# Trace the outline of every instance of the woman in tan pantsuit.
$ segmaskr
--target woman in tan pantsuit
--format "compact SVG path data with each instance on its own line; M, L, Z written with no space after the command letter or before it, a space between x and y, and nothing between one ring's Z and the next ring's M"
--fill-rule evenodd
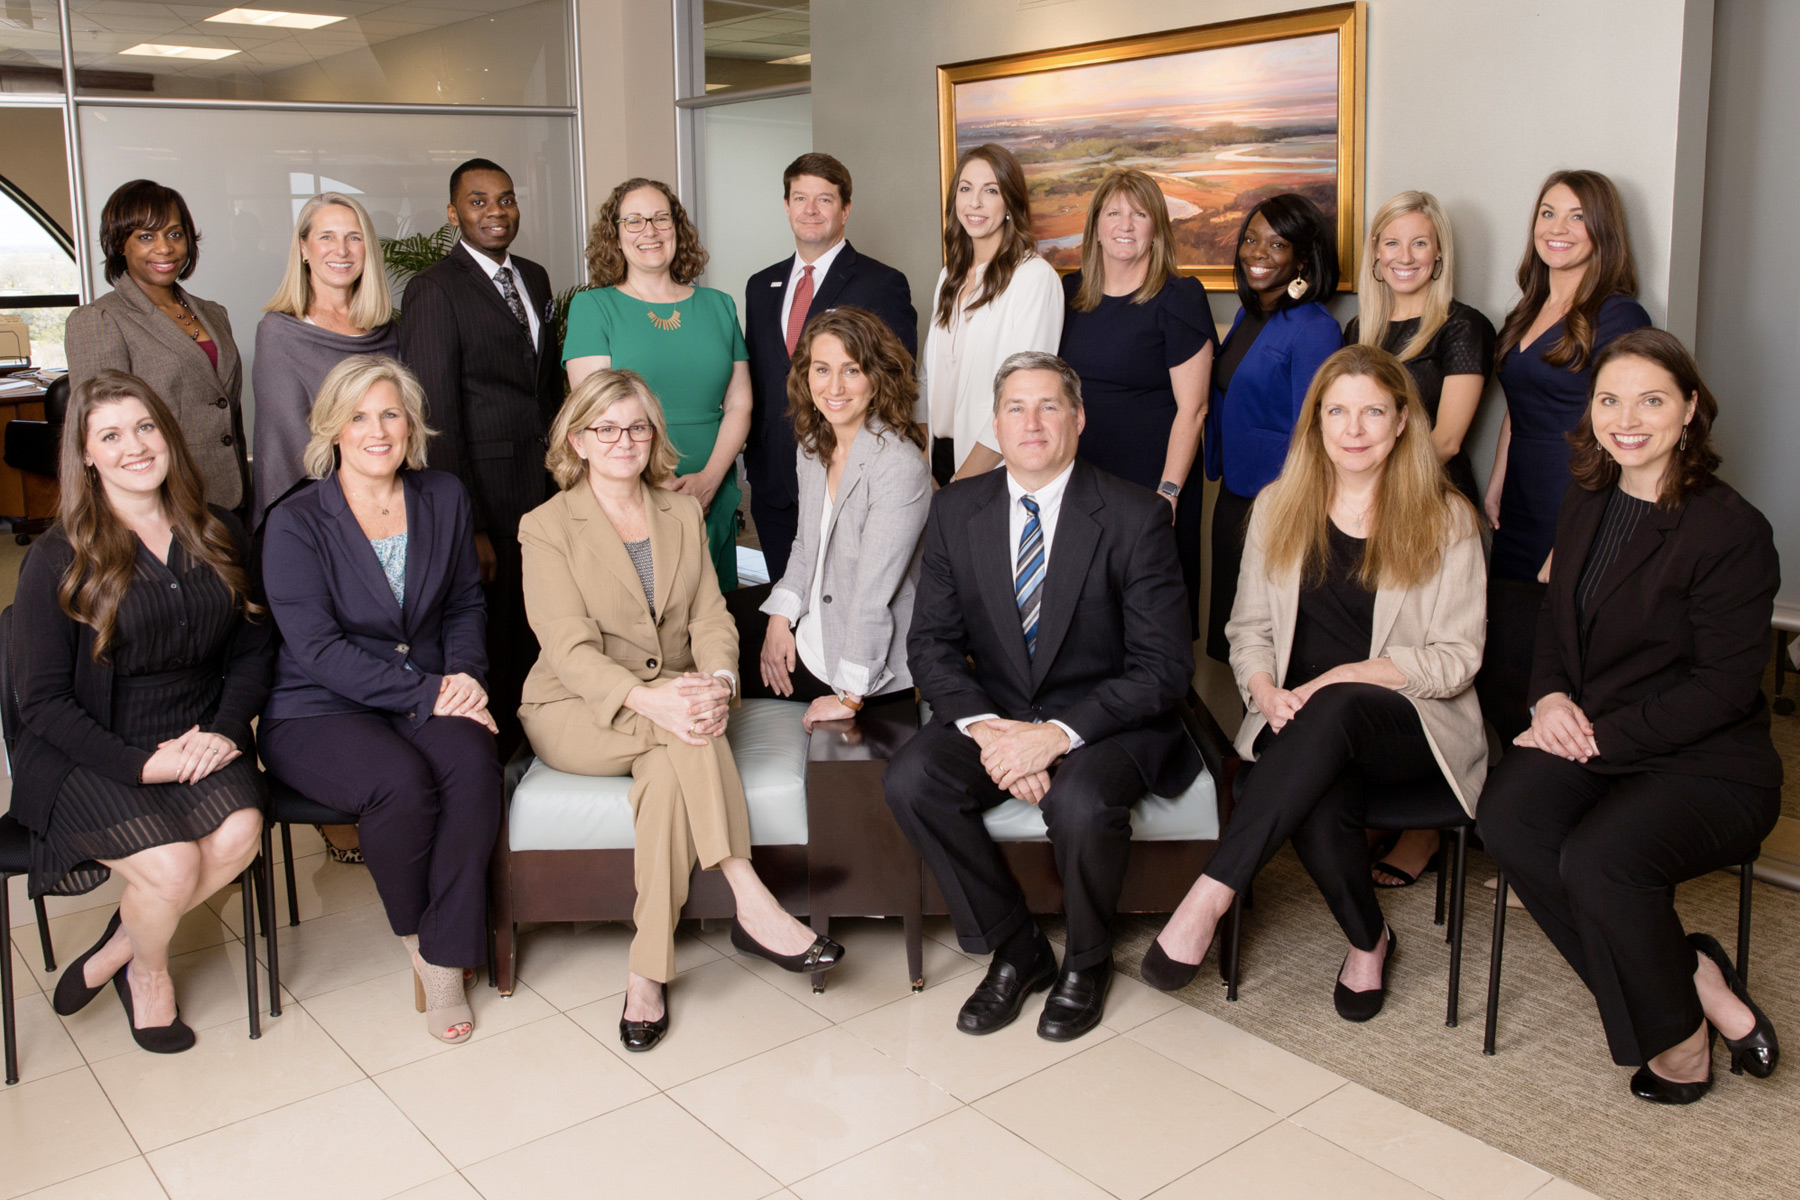
M781 909L752 868L744 790L723 732L737 688L737 633L717 583L699 502L669 488L677 460L660 404L637 373L603 368L584 379L567 398L550 432L548 465L563 491L521 520L526 613L543 649L525 684L520 717L535 754L556 770L585 775L632 775L637 897L621 1038L627 1051L650 1050L668 1029L667 982L674 974L673 933L694 864L722 870L738 904L731 937L736 946L798 973L828 969L842 959L842 946L812 932Z
M105 256L105 276L114 291L70 312L65 331L72 389L107 368L125 371L145 381L171 411L203 479L206 502L247 515L250 489L241 407L242 363L224 307L188 293L179 283L191 276L197 262L199 234L181 194L147 179L122 184L107 201L101 219L101 246Z

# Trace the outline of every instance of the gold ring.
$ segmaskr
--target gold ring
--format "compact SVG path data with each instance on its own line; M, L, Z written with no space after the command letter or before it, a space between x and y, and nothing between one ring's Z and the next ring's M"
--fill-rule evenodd
M697 726L697 721L690 721L689 727L687 732L691 735L695 733Z

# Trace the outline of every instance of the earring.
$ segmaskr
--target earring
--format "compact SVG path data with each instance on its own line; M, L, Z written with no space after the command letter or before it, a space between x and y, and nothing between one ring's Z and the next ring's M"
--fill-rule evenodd
M1386 283L1384 277L1380 275L1378 268L1371 267L1371 275L1374 281L1380 283Z
M1289 297L1297 301L1304 297L1310 289L1310 284L1302 277L1298 276L1287 285L1286 291Z
M1430 279L1435 281L1441 278L1443 270L1443 259L1440 257L1435 260Z
M1679 441L1678 446L1678 451L1684 451L1687 443L1688 431L1688 427L1684 425Z

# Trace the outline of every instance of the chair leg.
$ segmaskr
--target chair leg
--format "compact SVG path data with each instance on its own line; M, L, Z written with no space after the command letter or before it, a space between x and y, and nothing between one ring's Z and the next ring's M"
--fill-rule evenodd
M1439 863L1436 882L1436 901L1434 924L1441 926L1446 925L1446 898L1449 857L1445 843L1445 833L1439 830Z
M9 1086L18 1083L20 1075L18 1065L13 972L11 948L9 944L0 948L0 1027L0 1037L4 1050L4 1082ZM10 924L9 877L0 876L0 929L10 938ZM43 912L40 899L39 912Z
M1444 874L1449 874L1449 928L1450 958L1446 1023L1447 1027L1456 1028L1459 1018L1460 982L1465 910L1467 827L1462 825L1455 830L1453 858L1449 854L1440 867L1440 880Z
M822 936L829 936L830 918L825 914L815 914L810 917L810 926L816 934ZM813 994L823 994L826 989L826 972L822 970L811 973L811 987Z
M56 967L44 898L40 895L34 902L36 918L45 969L47 973L55 971Z
M1754 858L1742 864L1741 875L1736 968L1740 980L1747 986L1754 871Z
M275 893L272 858L266 854L259 863L258 880L259 892L263 905L269 916L265 937L268 956L267 971L270 1000L269 1014L273 1017L281 1017L280 976L278 939L278 919L275 914Z
M1505 922L1507 909L1508 883L1502 871L1496 878L1496 902L1491 950L1483 1054L1490 1056L1494 1055Z
M281 835L284 858L283 862L289 914L288 924L296 927L299 923L297 908L297 887L294 867L290 825L284 821L281 825Z
M923 919L921 913L915 911L907 914L902 918L908 975L912 992L916 994L922 991L925 985L922 966Z
M1226 972L1227 1000L1233 1002L1238 999L1241 941L1241 923L1244 904L1243 896L1234 898L1227 915L1228 927L1228 941L1224 951L1228 960Z
M244 932L245 968L250 1039L260 1039L260 1006L257 975L257 964L254 950L255 932L255 891L257 887L255 867L253 862L239 877Z

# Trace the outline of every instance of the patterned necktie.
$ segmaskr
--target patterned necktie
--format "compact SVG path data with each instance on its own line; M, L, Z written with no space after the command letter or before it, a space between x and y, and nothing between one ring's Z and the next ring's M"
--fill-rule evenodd
M506 303L514 318L529 332L530 327L528 318L520 295L514 282L513 269L507 266L503 266L498 269L496 276Z
M801 280L794 288L786 332L786 347L791 359L805 324L814 294L813 276L814 266L805 264Z
M1045 556L1039 506L1034 497L1027 495L1020 500L1028 515L1021 534L1015 574L1015 595L1028 655L1034 655L1038 631L1041 588L1045 573Z

